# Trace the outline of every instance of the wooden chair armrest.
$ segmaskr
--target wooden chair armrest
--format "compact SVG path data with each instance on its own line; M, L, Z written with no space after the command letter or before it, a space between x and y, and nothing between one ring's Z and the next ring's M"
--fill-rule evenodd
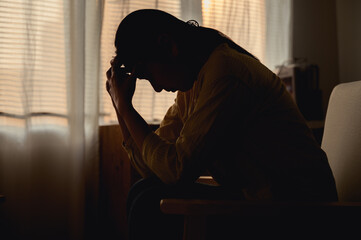
M196 182L201 183L212 185L217 186L219 186L219 184L214 180L212 176L200 176L197 180Z
M162 199L160 203L161 211L166 214L184 215L184 233L183 240L206 239L206 227L207 217L212 216L231 215L247 221L252 218L258 224L258 220L265 220L266 224L270 223L277 227L279 223L285 223L289 222L302 229L305 227L305 218L309 227L314 223L319 223L319 222L336 224L337 227L345 226L348 222L361 223L361 202L286 202L264 201L219 200L189 199Z
M169 199L162 199L160 203L161 210L167 214L196 215L215 215L220 214L245 215L257 213L267 214L271 213L275 213L283 210L312 208L313 209L336 210L351 210L361 211L361 202L287 202L265 201L253 201L231 200L220 200L198 199L181 199L171 198Z

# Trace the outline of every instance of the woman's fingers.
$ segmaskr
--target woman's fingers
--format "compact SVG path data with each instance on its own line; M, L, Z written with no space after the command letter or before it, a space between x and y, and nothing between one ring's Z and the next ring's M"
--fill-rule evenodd
M108 79L106 82L106 89L109 94L110 88L110 84Z
M106 75L107 79L106 84L106 89L108 93L109 93L111 85L110 87L110 83L112 75L112 67L111 67L107 70Z
M107 79L109 80L112 76L112 67L111 67L107 70L106 75Z

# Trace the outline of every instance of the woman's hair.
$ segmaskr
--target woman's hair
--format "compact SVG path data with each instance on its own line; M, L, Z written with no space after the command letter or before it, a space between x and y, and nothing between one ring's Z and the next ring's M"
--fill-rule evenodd
M203 27L198 27L199 30L198 30L200 34L202 34L206 36L208 35L208 39L212 39L212 41L211 42L220 44L223 43L227 43L229 46L230 47L241 53L249 56L258 60L256 57L243 48L237 44L230 38L221 32L215 29Z
M242 53L246 54L252 57L255 57L233 41L215 29L199 27L197 22L193 20L185 22L164 11L153 9L141 9L133 12L126 16L120 23L116 33L115 42L117 60L122 64L126 63L131 65L140 60L149 59L155 59L159 58L159 50L157 44L157 39L160 34L166 33L172 35L182 50L188 52L194 51L197 46L194 44L198 38L208 40L201 44L203 45L207 44L212 45L216 45L226 42L231 47Z
M189 25L175 17L163 11L152 9L141 9L143 10L138 10L131 13L124 18L117 29L115 40L115 44L117 57L122 63L126 62L131 64L140 59L149 58L156 58L158 54L157 43L157 38L159 34L166 33L177 36L175 37L181 36L186 34Z

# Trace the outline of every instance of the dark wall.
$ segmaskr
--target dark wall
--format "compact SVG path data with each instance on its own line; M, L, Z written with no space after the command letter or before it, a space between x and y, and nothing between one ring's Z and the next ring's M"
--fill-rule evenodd
M339 78L338 53L337 23L336 8L336 4L335 0L293 0L293 27L292 56L298 58L307 58L308 62L319 66L320 74L320 86L323 96L322 100L323 104L324 112L326 112L329 96L334 86L340 82Z

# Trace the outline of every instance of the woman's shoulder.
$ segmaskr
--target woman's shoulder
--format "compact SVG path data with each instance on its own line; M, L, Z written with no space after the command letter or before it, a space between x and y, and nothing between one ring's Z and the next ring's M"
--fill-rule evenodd
M231 47L226 43L223 43L216 48L209 57L207 61L204 65L200 73L199 77L202 78L202 77L207 79L206 82L218 81L222 81L226 79L231 79L232 81L236 79L244 85L250 86L256 86L259 84L263 85L274 80L275 77L273 72L270 70L257 59L244 53L240 52L235 49Z
M198 80L203 81L209 84L213 84L219 81L223 81L227 79L237 79L240 81L247 79L250 74L252 70L252 63L248 63L254 61L259 61L247 55L239 52L233 48L229 47L227 43L223 43L216 48L211 54L206 62L203 66L198 77Z

